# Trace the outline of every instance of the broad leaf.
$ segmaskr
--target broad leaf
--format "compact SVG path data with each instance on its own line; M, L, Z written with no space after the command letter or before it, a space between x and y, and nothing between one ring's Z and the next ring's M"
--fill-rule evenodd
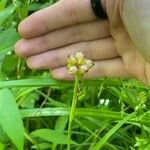
M12 94L9 90L5 88L0 90L0 124L4 131L7 135L12 141L16 146L18 150L23 150L24 133L24 129L20 113L15 101L15 100Z
M14 12L15 8L13 5L10 6L0 11L0 27L8 17Z
M38 130L37 130L31 133L31 136L35 138L36 137L43 139L43 140L51 142L57 144L67 144L67 135L63 134L62 132L58 132L54 130L46 129L40 129ZM77 144L76 142L72 141L72 144Z
M8 0L1 0L0 5L0 11L5 8L7 1Z
M0 71L5 57L5 56L8 52L13 50L13 46L20 37L19 36L15 29L11 29L13 28L6 30L1 33L0 34Z
M15 44L18 39L19 41L20 36L18 34L15 29L11 28L11 29L6 30L1 33L0 34L0 53L3 53L1 52L5 53L9 52L8 51L13 49L13 45Z

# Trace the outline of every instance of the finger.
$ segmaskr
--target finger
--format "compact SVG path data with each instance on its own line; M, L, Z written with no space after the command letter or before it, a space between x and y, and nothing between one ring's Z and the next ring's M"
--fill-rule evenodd
M23 39L18 42L17 43L15 46L15 50L18 55L22 57L27 57L33 55L52 49L60 47L74 43L84 41L98 39L102 38L107 37L110 35L109 26L107 21L101 21L98 20L87 23L84 23L72 26L58 30L54 31L40 37L35 38L31 39Z
M41 35L53 30L67 26L83 22L93 20L96 18L93 12L91 7L90 0L60 0L60 1L53 5L49 7L42 10L36 12L23 21L21 23L19 26L19 31L24 38L29 38Z
M105 38L107 39L103 39L94 41L82 42L77 44L73 44L65 47L49 51L48 51L44 53L29 57L27 60L27 65L32 69L41 69L56 68L62 66L66 64L66 60L69 55L74 54L77 52L81 52L88 58L94 60L106 59L113 58L118 56L118 53L117 53L114 41L112 38Z
M123 77L128 76L128 75L124 67L124 65L121 58L114 58L116 59L111 59L99 61L96 61L95 64L87 74L85 74L84 78L87 79L89 79L101 77ZM63 80L72 80L73 78L73 76L69 74L67 68L65 67L62 67L54 69L52 71L52 76L54 79Z

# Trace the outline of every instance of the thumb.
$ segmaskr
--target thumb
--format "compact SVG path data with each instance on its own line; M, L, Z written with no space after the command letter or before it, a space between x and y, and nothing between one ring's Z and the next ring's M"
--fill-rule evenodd
M150 63L150 11L149 7L150 5L150 1L148 0L124 0L123 3L123 21L126 27L131 39L141 54L142 54L146 61Z

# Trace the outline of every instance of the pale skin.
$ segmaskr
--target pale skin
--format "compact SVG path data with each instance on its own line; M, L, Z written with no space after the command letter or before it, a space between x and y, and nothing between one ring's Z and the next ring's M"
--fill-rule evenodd
M32 69L51 69L53 78L61 80L68 80L72 78L72 77L68 72L65 66L66 64L66 59L68 55L73 54L77 52L81 52L85 54L89 59L93 60L95 64L93 68L86 74L85 78L89 79L93 78L106 76L107 77L133 77L139 80L148 85L150 85L150 65L145 60L129 37L126 27L124 25L122 17L122 4L123 0L101 0L103 7L108 15L108 19L102 20L96 17L91 9L90 0L61 0L53 5L45 9L39 11L33 14L26 19L21 22L19 26L19 32L23 38L15 44L15 51L17 55L26 59L28 67Z

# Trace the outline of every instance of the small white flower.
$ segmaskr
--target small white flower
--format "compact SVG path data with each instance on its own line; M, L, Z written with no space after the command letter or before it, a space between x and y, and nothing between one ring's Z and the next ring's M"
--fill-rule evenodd
M104 99L100 99L99 104L102 105L104 104L105 100Z
M11 55L13 53L10 51L6 53L8 54L6 55Z
M106 99L100 99L99 104L99 106L103 105L104 106L108 106L108 105L110 101L109 99L104 100Z
M109 106L108 105L110 101L109 99L106 99L105 104L105 106Z

